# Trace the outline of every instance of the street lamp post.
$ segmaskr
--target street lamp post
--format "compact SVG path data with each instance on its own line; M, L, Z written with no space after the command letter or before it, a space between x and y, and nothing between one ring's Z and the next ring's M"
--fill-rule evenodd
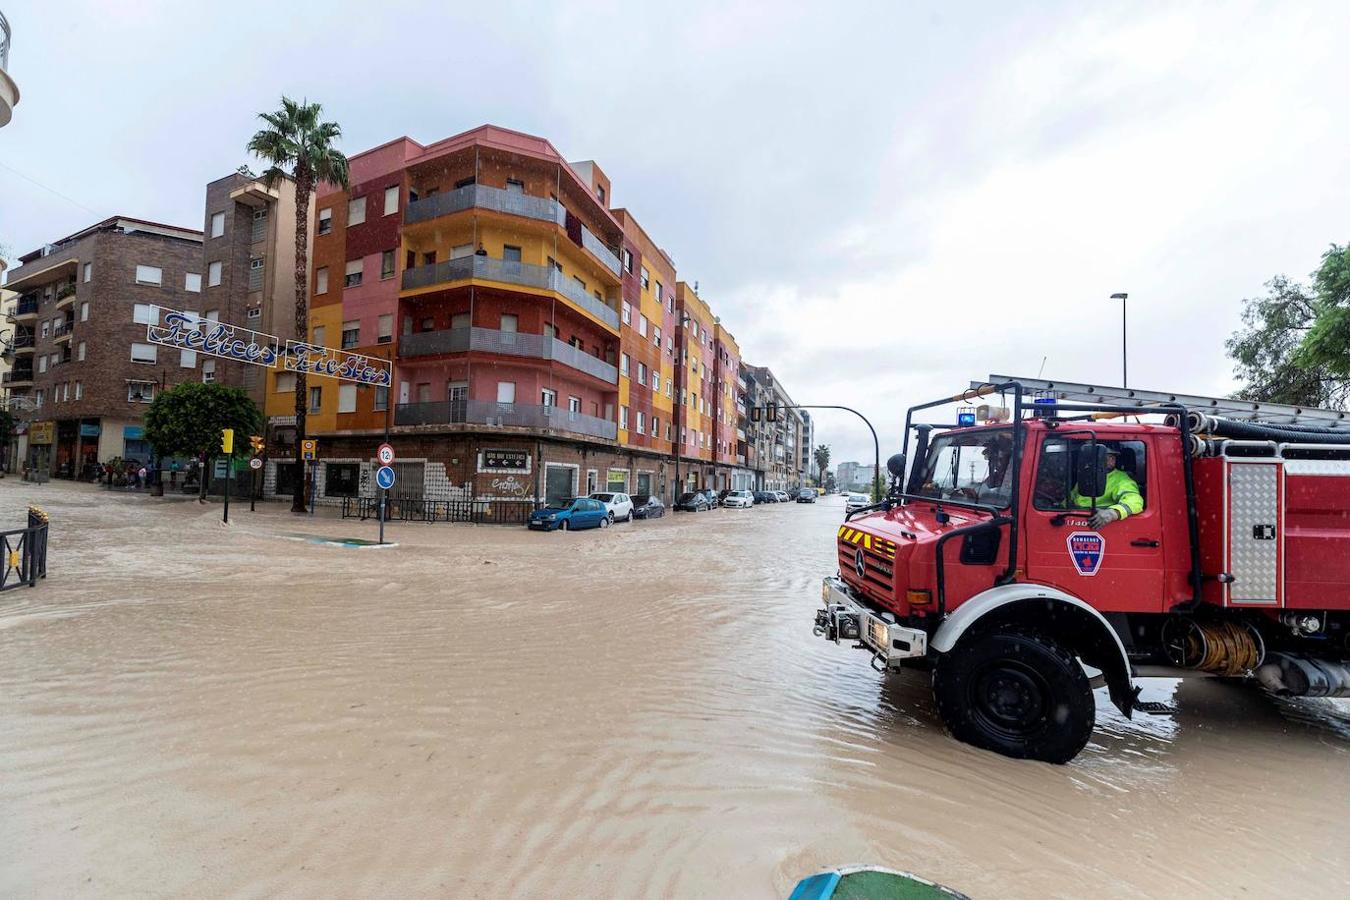
M1111 294L1111 299L1117 299L1121 301L1122 313L1122 388L1128 387L1127 341L1126 312L1128 293L1122 292Z

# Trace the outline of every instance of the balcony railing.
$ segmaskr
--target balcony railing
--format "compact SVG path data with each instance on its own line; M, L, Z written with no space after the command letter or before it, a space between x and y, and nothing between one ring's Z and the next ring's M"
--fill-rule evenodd
M552 267L496 259L486 256L473 255L404 270L401 289L408 290L472 279L494 281L539 289L552 290L559 293L615 330L619 328L619 314L589 293L574 281L565 277Z
M581 226L582 246L590 252L617 276L621 274L621 266L618 256L603 243L587 227Z
M4 384L31 382L34 380L34 374L32 369L16 369L12 371L3 373L0 377Z
M402 426L449 424L471 424L503 427L509 426L558 431L612 440L617 439L617 426L615 422L554 406L531 405L475 400L453 402L449 401L398 404L395 410L395 424Z
M405 212L405 224L412 224L472 208L483 209L565 225L565 210L557 201L493 187L475 184L436 194L410 202Z
M399 358L412 358L428 355L463 352L471 350L542 359L550 359L591 375L610 384L618 384L618 375L616 367L550 336L511 332L472 327L403 335L399 341Z
M15 305L9 316L11 320L16 317L28 315L35 315L38 310L38 297L29 295L21 298Z
M411 224L469 209L481 209L525 217L566 227L567 209L555 200L484 185L475 184L436 194L409 203L404 214L405 224ZM622 273L618 256L587 228L581 225L582 246L617 276Z

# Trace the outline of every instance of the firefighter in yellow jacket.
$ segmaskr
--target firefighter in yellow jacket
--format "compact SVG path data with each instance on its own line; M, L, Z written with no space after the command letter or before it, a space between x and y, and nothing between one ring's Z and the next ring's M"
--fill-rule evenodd
M1089 527L1099 530L1111 523L1141 512L1144 508L1144 502L1137 483L1130 475L1117 467L1119 451L1108 447L1106 456L1107 470L1104 493L1094 498L1082 495L1076 486L1069 496L1069 508L1088 509L1095 507L1095 511L1089 519Z

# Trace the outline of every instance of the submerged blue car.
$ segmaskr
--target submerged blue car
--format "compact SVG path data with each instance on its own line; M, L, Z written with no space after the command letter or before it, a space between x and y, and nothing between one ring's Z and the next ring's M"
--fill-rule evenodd
M607 528L610 524L607 507L601 501L583 497L567 498L531 513L528 523L529 529L542 530L568 530L594 527Z

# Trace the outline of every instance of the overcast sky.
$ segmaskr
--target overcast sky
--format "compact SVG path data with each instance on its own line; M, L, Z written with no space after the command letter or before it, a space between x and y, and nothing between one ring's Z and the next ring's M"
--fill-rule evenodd
M859 406L882 431L883 459L899 440L905 405L947 394L996 371L1053 378L1119 383L1120 307L1108 295L1129 291L1131 381L1138 387L1220 394L1233 389L1222 340L1235 328L1241 301L1278 272L1304 278L1329 243L1350 241L1350 53L1350 4L782 3L686 2L645 14L633 2L519 4L86 2L0 0L15 33L9 68L23 95L12 122L0 131L0 241L15 256L115 213L201 228L205 183L251 161L243 149L260 110L276 108L281 93L320 101L345 130L342 148L351 154L404 134L426 143L487 122L547 137L571 160L595 158L613 179L613 203L630 208L737 336L747 361L772 367L797 402ZM866 429L843 414L821 413L818 434L837 460L871 458Z

